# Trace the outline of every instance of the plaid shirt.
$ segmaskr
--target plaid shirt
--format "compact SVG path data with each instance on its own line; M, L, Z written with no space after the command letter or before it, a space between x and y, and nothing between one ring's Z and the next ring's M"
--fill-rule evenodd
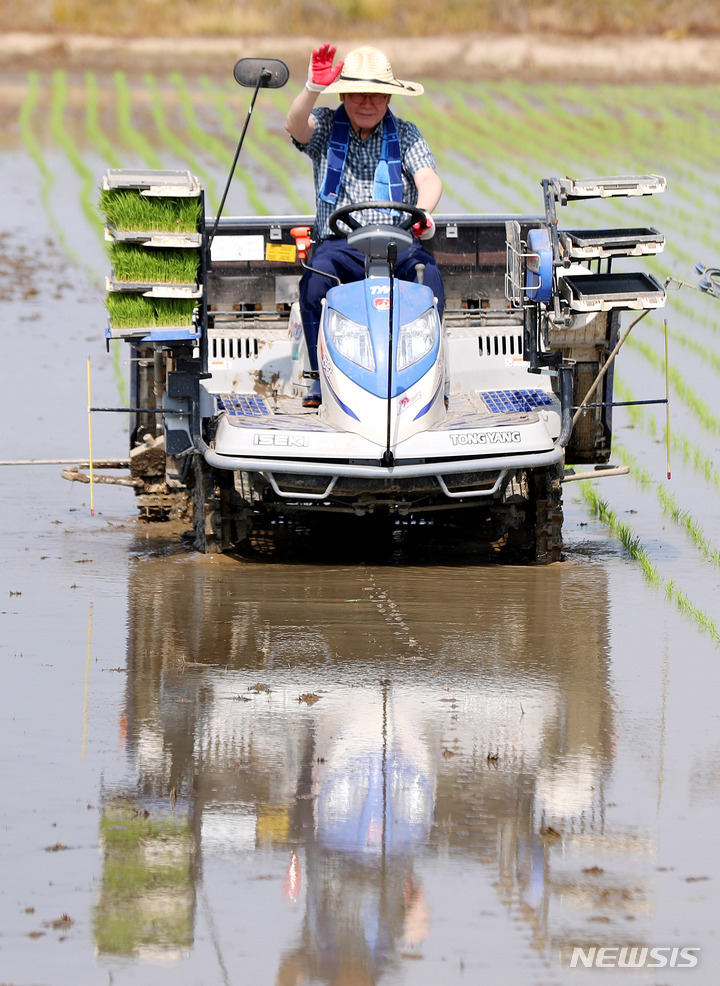
M316 193L316 211L315 238L321 240L333 235L328 225L328 218L337 208L355 202L374 199L374 172L381 156L383 126L379 124L367 140L362 140L351 130L347 159L336 204L325 203ZM406 204L416 205L418 192L412 177L419 168L428 167L435 169L434 157L427 143L416 126L412 123L396 118L402 165L403 199ZM328 107L320 107L311 111L315 121L315 130L309 142L303 145L293 138L293 143L312 160L316 192L323 186L327 165L328 146L333 124L334 110ZM363 223L380 222L398 224L408 216L396 213L388 213L377 210L367 210L354 216Z

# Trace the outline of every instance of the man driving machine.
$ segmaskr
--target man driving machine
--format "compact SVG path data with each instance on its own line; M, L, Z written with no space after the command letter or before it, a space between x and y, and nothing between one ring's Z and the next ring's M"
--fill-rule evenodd
M398 253L394 275L405 280L418 281L417 265L424 266L423 281L432 289L442 313L444 298L442 279L433 256L419 244L434 235L434 223L430 214L439 201L443 187L430 148L415 124L396 117L388 107L392 95L418 96L424 92L421 84L395 79L387 56L377 48L364 46L351 50L343 62L335 63L336 48L327 42L312 52L306 84L290 106L285 127L296 146L312 160L316 195L316 218L313 234L312 270L306 270L300 282L300 306L312 370L317 371L317 345L323 298L333 283L361 280L365 275L365 256L347 245L346 237L334 235L328 221L334 210L357 202L401 202L424 210L425 217L411 228L416 240L412 246ZM403 213L376 209L359 212L356 217L364 223L400 224ZM340 107L314 107L320 93L340 95ZM319 384L316 380L302 405L317 408L321 402Z

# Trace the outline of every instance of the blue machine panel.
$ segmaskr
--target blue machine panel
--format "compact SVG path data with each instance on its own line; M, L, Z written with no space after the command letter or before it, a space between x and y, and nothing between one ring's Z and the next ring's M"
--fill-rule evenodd
M243 416L258 417L268 415L269 411L265 402L264 398L254 395L244 394L219 394L217 398L219 410L223 410L232 416Z
M551 406L553 402L551 398L545 391L537 390L503 390L499 391L484 391L480 394L491 412L496 413L527 413L538 407L545 406Z

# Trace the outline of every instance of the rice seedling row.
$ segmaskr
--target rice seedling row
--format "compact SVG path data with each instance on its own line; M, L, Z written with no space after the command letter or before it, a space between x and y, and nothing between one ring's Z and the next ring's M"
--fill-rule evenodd
M19 125L21 136L25 146L41 176L40 197L50 225L63 249L73 262L80 263L78 255L69 242L64 229L58 221L51 207L50 194L54 179L52 171L47 165L42 147L36 136L33 121L40 103L40 78L38 72L34 71L28 74L27 92L19 112Z
M118 168L122 166L116 147L109 139L102 128L100 122L100 93L95 73L89 72L85 77L86 122L85 131L89 140L96 146L108 167Z
M159 169L163 167L163 163L157 154L154 147L141 131L136 128L133 122L132 103L132 94L124 72L116 71L113 76L115 85L116 97L116 110L119 136L125 142L129 149L138 155L151 169Z
M92 225L100 227L100 220L96 205L96 177L85 163L67 124L65 111L68 99L68 87L67 76L64 71L59 70L53 73L52 84L51 123L53 136L56 142L64 151L79 177L81 182L80 196L82 208Z
M174 86L185 117L189 135L199 147L203 147L207 152L215 156L218 161L228 170L232 164L233 158L233 152L228 149L225 143L207 132L198 122L195 105L187 86L185 79L177 73L173 73L170 78ZM243 183L251 207L257 215L267 213L266 204L257 192L255 181L247 169L242 165L238 165L235 172L236 177Z
M720 490L720 470L710 454L704 451L699 444L672 425L670 431L670 448L673 453L679 453L683 462L693 470L708 484ZM643 430L652 438L665 447L667 443L667 427L664 422L659 432L656 416L647 413L644 407L637 405L624 408L626 415L634 426ZM621 376L615 375L614 388L617 399L629 402L637 400L638 396L626 383Z
M712 433L720 435L720 418L712 412L706 401L702 399L675 366L670 366L668 372L673 391L677 394L686 406L691 410L699 424ZM629 337L626 343L630 348L637 348L654 368L663 373L665 372L664 358L649 344L635 338Z
M189 299L155 299L136 294L111 294L107 296L106 304L113 326L117 329L145 329L149 327L158 327L162 328L178 326L185 327L192 325L195 302Z
M210 207L214 211L218 208L220 199L217 193L214 180L208 171L195 156L191 155L186 143L167 124L161 90L154 76L146 74L143 80L151 95L152 101L152 115L159 137L170 150L176 155L179 160L184 162L189 170L198 176L202 180Z
M185 249L161 248L147 249L134 244L124 243L112 243L109 247L109 255L114 278L120 281L135 282L179 284L191 284L195 282L198 273L199 261L197 251Z
M607 501L601 497L597 489L589 483L583 482L581 492L593 515L609 528L621 543L630 557L639 564L645 578L653 586L663 589L667 598L672 601L681 612L693 619L698 626L709 633L716 643L720 644L720 633L713 618L693 603L686 592L678 587L673 579L664 579L637 534L627 522L621 521Z
M100 207L107 219L117 230L166 231L185 233L197 230L200 214L199 199L190 197L149 198L127 189L102 189L99 194Z
M255 139L246 135L244 149L267 174L271 175L284 190L288 200L294 211L302 213L309 213L313 209L308 200L297 194L293 182L286 169L277 161L275 144L264 125L262 114L258 113L255 119ZM235 113L227 106L228 94L222 90L208 84L208 80L202 80L202 86L209 94L220 121L223 133L230 139L237 138L237 126ZM287 146L287 140L283 143Z
M677 496L669 490L666 484L656 478L650 470L640 464L635 456L622 444L614 442L614 453L619 460L631 469L630 476L641 488L653 490L662 508L677 526L686 532L702 556L713 564L720 567L720 549L713 546L711 540L705 535L700 524L693 515L690 509L681 507L677 501Z

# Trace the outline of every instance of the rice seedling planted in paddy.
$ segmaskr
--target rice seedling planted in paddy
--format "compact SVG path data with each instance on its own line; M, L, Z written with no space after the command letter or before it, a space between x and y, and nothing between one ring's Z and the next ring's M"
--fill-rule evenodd
M205 153L213 156L225 167L232 166L233 154L229 146L223 141L209 133L199 122L195 102L184 77L178 73L172 73L170 79L175 89L178 100L183 112L189 136ZM249 203L257 214L267 213L266 205L257 190L257 184L252 174L246 168L239 164L236 169L236 177L244 184Z
M670 492L665 484L656 480L653 474L639 463L625 447L615 441L614 452L621 462L631 468L630 476L643 488L653 489L663 510L677 526L684 530L701 554L715 566L720 566L720 549L714 547L703 531L698 521L689 510L680 505L675 494Z
M114 73L116 97L116 109L118 130L127 147L144 159L149 167L155 169L161 169L163 165L152 144L141 131L137 129L133 121L133 100L131 90L124 73L119 71Z
M583 482L582 487L582 495L594 515L607 525L613 533L620 541L630 557L639 563L646 580L653 586L663 588L668 599L673 601L679 610L690 617L703 629L710 633L716 642L720 642L720 633L713 619L691 601L686 592L678 588L673 579L663 579L640 540L629 524L620 520L607 501L600 497L596 489L589 482Z
M143 81L149 92L152 100L152 116L159 136L170 150L181 160L185 161L190 169L201 178L205 189L206 197L212 209L217 210L219 200L215 188L215 184L209 173L195 156L191 154L186 141L176 134L166 119L162 90L153 76L149 73L144 76Z

